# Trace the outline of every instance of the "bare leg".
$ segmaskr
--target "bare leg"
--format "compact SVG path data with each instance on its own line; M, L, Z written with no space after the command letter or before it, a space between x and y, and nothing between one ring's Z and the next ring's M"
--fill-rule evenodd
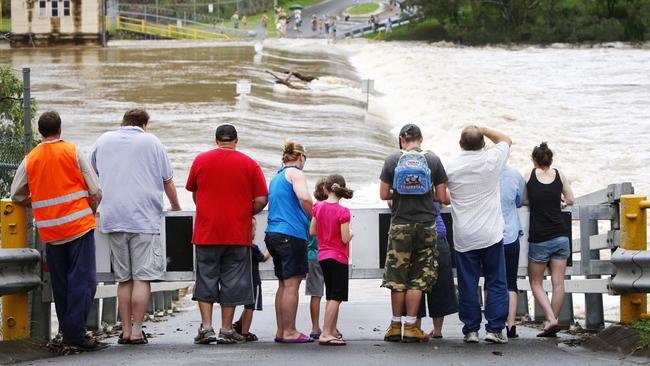
M311 333L320 333L321 331L319 320L321 296L312 296L310 302L310 312L312 324L312 329Z
M119 283L117 288L118 306L120 316L122 323L123 339L130 339L132 331L132 320L131 299L133 288L133 280L128 281Z
M228 331L232 330L233 318L234 320L235 307L233 306L221 306L221 324L222 322L221 328Z
M241 315L240 320L242 328L242 334L245 335L249 333L253 318L253 309L244 309L244 310Z
M444 319L444 317L436 317L434 318L433 319L433 328L432 335L435 336L442 336L442 330Z
M407 316L416 317L420 306L420 304L423 291L419 290L410 290L410 289L406 291L405 299L406 305L406 312Z
M294 339L298 337L299 333L296 329L296 317L299 297L298 293L300 284L302 280L303 276L295 276L284 280L284 286L283 299L281 299L282 315L282 323L283 333L282 338L289 339Z
M552 295L551 306L555 317L558 317L563 304L565 291L564 290L564 281L566 265L566 260L556 260L552 259L550 263L551 271Z
M133 280L133 288L131 298L131 306L132 312L133 322L137 324L142 324L144 320L144 316L147 309L151 294L151 287L148 281ZM131 334L131 339L133 340L142 338L142 334Z
M402 317L404 313L406 293L405 291L399 291L391 290L391 302L393 317Z
M282 302L284 294L284 280L279 280L278 288L276 294L275 300L276 322L277 325L276 338L283 338L283 324L282 320L283 316L282 307Z
M201 316L202 324L203 329L207 329L212 327L212 322L213 304L211 303L203 302L199 301L198 303Z
M517 293L513 291L509 291L509 309L507 321L507 326L508 330L511 327L515 324L516 313L517 307Z
M547 322L545 329L555 326L559 323L553 311L548 296L543 288L544 272L547 264L533 262L529 261L528 270L529 280L534 298L538 303L546 316Z
M421 329L422 318L420 318L418 317L415 323L416 326Z
M328 300L326 303L325 317L324 322L323 331L320 338L320 341L327 341L332 339L336 339L338 334L337 329L338 312L340 304L340 301L332 300Z

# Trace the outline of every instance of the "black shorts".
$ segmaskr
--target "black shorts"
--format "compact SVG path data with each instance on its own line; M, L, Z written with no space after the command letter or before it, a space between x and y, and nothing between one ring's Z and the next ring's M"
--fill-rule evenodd
M517 281L517 275L519 259L520 249L520 243L518 237L517 240L510 244L504 244L505 264L506 270L507 290L513 292L518 292Z
M219 303L223 306L234 306L254 303L252 274L251 247L243 245L196 245L196 281L192 300L210 303Z
M307 241L296 237L278 233L266 233L265 239L265 243L268 250L273 259L275 276L279 279L282 280L297 276L303 277L308 273Z
M349 280L348 265L332 259L326 259L318 262L322 269L325 284L326 294L326 300L344 301L348 301L348 284Z
M254 287L254 292L255 302L250 304L246 304L243 308L258 311L262 311L263 309L261 284L255 284Z

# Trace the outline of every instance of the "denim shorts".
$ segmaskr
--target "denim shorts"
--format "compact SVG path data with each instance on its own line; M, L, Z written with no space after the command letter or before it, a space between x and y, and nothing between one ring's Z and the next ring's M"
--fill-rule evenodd
M528 257L531 262L540 263L548 263L551 259L562 260L568 259L571 254L571 249L568 236L561 236L546 241L535 243L533 242L529 242Z
M278 233L266 233L265 242L270 254L273 259L275 276L281 280L287 279L291 277L300 276L304 277L308 272L307 245L307 241L296 237Z

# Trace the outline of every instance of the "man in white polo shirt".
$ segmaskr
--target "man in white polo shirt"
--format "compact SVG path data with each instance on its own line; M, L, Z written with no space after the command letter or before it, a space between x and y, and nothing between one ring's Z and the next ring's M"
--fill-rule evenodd
M504 223L500 205L499 182L500 174L507 161L512 141L509 137L497 131L483 127L467 126L461 133L460 146L463 151L459 156L449 162L446 168L451 199L454 245L457 269L459 296L459 318L464 324L463 330L465 342L475 343L479 342L478 333L482 318L477 289L482 266L486 284L487 296L485 307L486 329L486 341L496 343L507 343L507 337L502 333L508 313L508 293L506 282L503 237ZM484 136L494 142L495 146L486 150Z
M145 110L133 109L125 112L120 129L103 134L96 142L91 155L91 163L98 176L105 195L99 207L100 232L108 234L111 247L111 261L115 278L118 283L118 307L123 326L123 332L118 340L119 344L142 344L149 343L141 327L150 297L150 281L163 280L167 260L162 255L162 243L160 237L160 227L163 210L163 192L168 196L172 210L181 210L172 176L172 169L164 147L157 137L145 132L150 118Z

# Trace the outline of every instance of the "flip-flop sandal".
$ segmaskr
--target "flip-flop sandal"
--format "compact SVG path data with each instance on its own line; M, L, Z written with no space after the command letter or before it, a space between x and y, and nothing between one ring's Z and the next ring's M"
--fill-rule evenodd
M245 334L241 334L244 338L246 342L249 342L258 341L258 337L254 334L249 332L250 333Z
M142 338L132 340L131 339L129 344L136 345L148 344L148 340L146 335L144 331L142 331Z
M435 339L442 339L443 337L444 336L440 335L435 336L431 334L430 333L430 338Z
M310 343L314 342L314 339L313 339L306 335L302 333L300 333L300 334L297 338L293 339L286 339L286 338L281 340L281 343L290 344Z
M346 342L342 339L338 338L334 338L326 341L319 341L319 345L324 346L346 346Z
M546 329L541 332L537 334L537 337L555 337L560 330L559 326L553 326L552 328Z
M279 337L275 337L274 340L275 343L283 343L283 338Z
M120 344L129 344L131 343L130 339L126 338L123 338L123 333L120 333L117 343Z
M321 334L320 332L314 332L309 334L310 338L315 339L315 340L319 338Z

